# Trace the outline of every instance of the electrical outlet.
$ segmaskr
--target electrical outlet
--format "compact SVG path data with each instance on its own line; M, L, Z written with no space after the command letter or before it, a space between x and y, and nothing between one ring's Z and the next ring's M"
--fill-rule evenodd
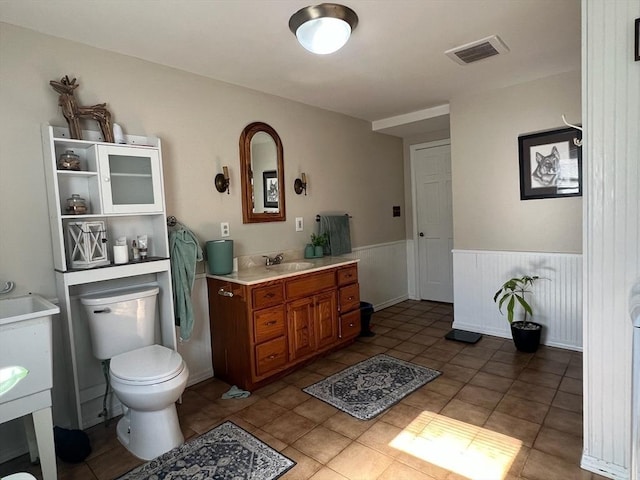
M228 237L230 234L229 223L227 222L221 222L220 227L221 225L221 236L224 237Z
M303 217L296 217L295 222L296 227L295 228L296 232L300 232L303 231Z

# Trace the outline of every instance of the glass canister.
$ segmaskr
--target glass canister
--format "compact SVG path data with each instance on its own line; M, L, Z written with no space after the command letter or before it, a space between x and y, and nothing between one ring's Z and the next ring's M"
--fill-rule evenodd
M88 208L86 200L78 194L72 194L72 196L66 200L65 210L66 214L73 215L80 215L88 213Z
M57 164L57 168L61 170L81 170L80 163L80 157L73 152L73 150L67 150L59 156Z

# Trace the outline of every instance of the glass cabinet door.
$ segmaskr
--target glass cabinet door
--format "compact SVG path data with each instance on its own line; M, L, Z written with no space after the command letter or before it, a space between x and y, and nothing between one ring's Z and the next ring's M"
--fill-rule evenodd
M103 213L130 213L163 212L163 201L159 154L157 150L122 146L111 146L101 145L98 147L103 209Z

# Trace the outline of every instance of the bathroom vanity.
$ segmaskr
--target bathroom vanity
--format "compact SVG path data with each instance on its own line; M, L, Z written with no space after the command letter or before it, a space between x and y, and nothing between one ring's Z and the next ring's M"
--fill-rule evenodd
M345 346L354 340L360 332L360 305L357 260L328 257L311 261L286 263L269 267L254 267L227 275L207 275L214 375L218 378L243 389L251 391L269 383L311 360L331 350Z

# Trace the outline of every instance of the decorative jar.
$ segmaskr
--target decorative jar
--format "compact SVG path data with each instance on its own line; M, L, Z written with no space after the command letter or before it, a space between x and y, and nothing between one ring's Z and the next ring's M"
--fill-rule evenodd
M65 212L69 215L82 215L88 213L88 209L87 204L85 199L78 194L72 194L72 196L66 200Z
M73 150L67 150L59 156L57 164L57 168L60 170L74 170L78 171L81 170L80 161L80 157L73 152Z

